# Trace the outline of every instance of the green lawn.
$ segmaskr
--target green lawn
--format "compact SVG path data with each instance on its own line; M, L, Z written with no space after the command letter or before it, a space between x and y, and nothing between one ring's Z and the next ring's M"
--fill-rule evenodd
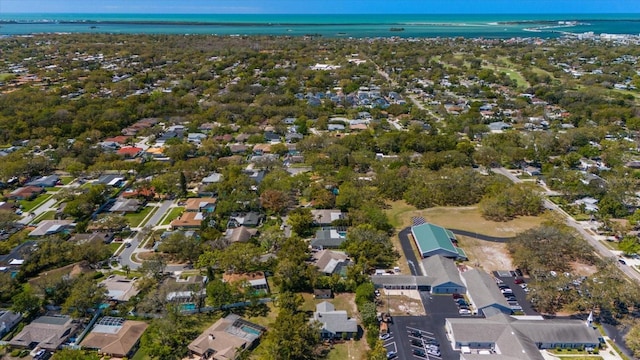
M32 212L31 211L50 199L51 199L53 195L51 194L44 193L32 200L20 200L19 202L23 210L23 211L28 212Z
M63 185L67 185L72 182L73 182L75 178L72 176L62 176L60 180Z
M365 359L366 349L366 340L362 339L357 341L353 340L349 341L339 344L335 344L328 354L327 356L327 360L352 360Z
M160 225L168 225L174 220L180 216L184 211L184 207L175 207L170 209L170 210L165 216L163 220Z
M38 216L33 222L34 223L38 223L44 220L54 220L55 218L56 211L46 211Z
M116 254L115 253L121 245L123 243L117 242L113 242L109 244L108 245L109 249L112 254Z
M141 210L137 213L130 213L125 215L125 217L129 223L131 227L137 227L143 225L142 222L145 218L148 215L157 209L157 207L147 206Z

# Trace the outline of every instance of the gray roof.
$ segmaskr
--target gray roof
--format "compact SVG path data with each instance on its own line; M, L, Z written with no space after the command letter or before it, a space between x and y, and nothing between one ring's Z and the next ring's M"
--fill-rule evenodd
M140 200L136 199L120 199L113 204L109 211L112 212L134 212L138 211L142 204Z
M554 344L598 345L600 336L596 329L588 326L582 320L535 320L525 319L521 320L504 314L498 314L485 319L477 318L446 318L447 325L452 331L452 336L456 343L493 343L497 354L491 359L516 359L539 360L543 359L538 346ZM486 355L482 358L465 353L462 357L466 360L486 359Z
M348 257L344 252L335 251L329 250L323 250L313 255L316 260L315 266L319 268L320 271L326 274L332 274L337 270L341 269L343 265L345 265L349 262Z
M467 292L470 297L473 304L480 311L487 307L495 307L504 312L511 313L510 307L494 281L486 272L476 269L472 269L462 273L463 280L467 288Z
M340 234L336 228L324 228L316 231L315 238L311 242L311 246L315 248L336 248L346 241L346 236Z
M357 320L350 318L345 310L335 310L335 306L327 301L324 301L316 305L316 311L314 314L313 320L320 322L322 325L322 330L333 334L345 332L352 333L356 333L358 330Z
M421 261L428 277L434 278L432 285L434 287L448 283L452 283L461 286L465 286L460 277L460 274L453 260L439 255L435 255L424 259Z
M346 218L345 214L341 210L337 209L315 209L310 211L315 222L321 225L330 224L334 221Z
M29 324L9 342L10 345L22 347L27 347L31 348L34 344L44 349L51 350L55 350L69 337L76 326L72 323L72 319L67 316L43 316L36 319Z
M382 286L387 285L394 285L417 286L430 286L434 280L432 277L423 276L403 275L373 275L371 278L374 285Z

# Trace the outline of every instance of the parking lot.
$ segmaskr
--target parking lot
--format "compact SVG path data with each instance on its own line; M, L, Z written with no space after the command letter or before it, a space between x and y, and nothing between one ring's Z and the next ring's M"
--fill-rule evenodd
M526 285L528 278L520 277L508 271L501 271L499 272L494 272L494 276L501 281L511 289L520 307L522 307L522 312L526 315L539 315L532 307L530 302L527 299L527 294L522 287L522 284L515 284L516 279L523 279Z
M425 316L395 316L389 327L391 336L383 342L388 351L396 351L398 359L459 359L459 353L453 350L446 336L445 327L445 319L456 317L471 317L459 314L457 305L451 295L432 295L427 292L420 293L427 315ZM440 354L434 351L434 344L440 345L436 348ZM427 349L432 350L430 355Z

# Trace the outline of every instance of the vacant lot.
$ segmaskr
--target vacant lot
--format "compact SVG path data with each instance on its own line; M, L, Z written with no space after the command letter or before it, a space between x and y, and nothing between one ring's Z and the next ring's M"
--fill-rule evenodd
M411 217L423 217L429 222L451 229L465 230L479 234L505 238L512 237L519 233L537 226L544 221L544 217L522 217L506 222L496 222L484 219L476 206L460 207L441 207L419 210L403 201L390 202L387 214L392 224L399 230L411 225ZM512 268L511 260L504 243L485 241L477 238L457 235L460 245L465 251L469 257L469 265L481 267L487 271L508 269ZM400 259L399 265L407 267L405 259ZM402 269L403 273L408 273L408 269ZM397 239L394 240L398 249Z

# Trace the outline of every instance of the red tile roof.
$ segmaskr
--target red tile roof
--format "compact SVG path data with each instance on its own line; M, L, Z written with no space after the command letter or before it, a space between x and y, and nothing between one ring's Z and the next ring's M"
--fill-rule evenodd
M134 147L123 147L116 152L120 155L122 155L132 157L134 157L138 155L139 153L143 151L143 149L142 148Z

